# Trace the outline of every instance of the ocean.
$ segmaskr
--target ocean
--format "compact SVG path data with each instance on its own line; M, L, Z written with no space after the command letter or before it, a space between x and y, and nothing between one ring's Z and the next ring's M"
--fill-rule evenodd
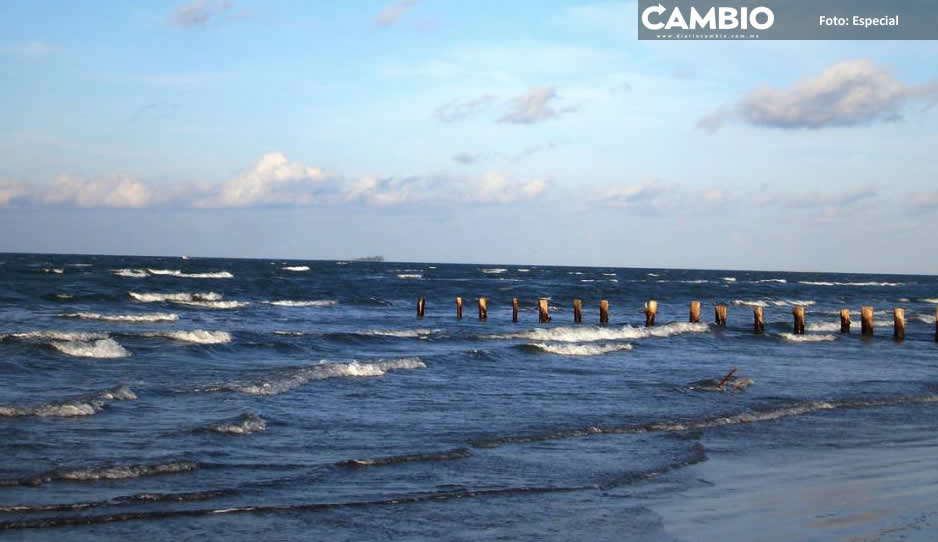
M938 276L925 276L424 263L0 254L0 537L21 540L145 539L500 540L748 540L935 539L938 479L938 348L935 341ZM860 337L859 310L864 304L875 307L875 336ZM906 308L906 340L892 339L892 308ZM806 335L792 335L792 307L806 308ZM643 304L651 298L659 302L656 326L644 328ZM537 300L549 296L552 322L538 324ZM752 332L752 306L764 307L765 333ZM712 324L715 303L729 305L726 328ZM687 323L690 300L702 302L702 323ZM852 333L840 334L839 312L851 308ZM609 300L610 324L599 327L599 300ZM475 298L488 298L488 320L477 320ZM573 298L583 300L583 324L573 324ZM512 297L521 300L520 322L512 323ZM455 318L455 297L465 298L464 318ZM426 297L426 317L416 319L416 301ZM715 387L735 367L726 392Z

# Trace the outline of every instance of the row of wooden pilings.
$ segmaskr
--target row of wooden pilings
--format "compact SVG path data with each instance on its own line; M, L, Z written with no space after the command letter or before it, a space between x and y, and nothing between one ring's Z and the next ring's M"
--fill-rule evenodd
M863 306L860 311L861 321L861 335L872 336L874 328L874 311L872 306ZM893 337L900 341L905 338L905 308L894 308ZM805 333L805 306L795 306L792 311L794 321L793 334L801 335ZM645 327L654 327L658 304L656 300L650 300L644 305ZM549 298L540 298L537 305L540 323L551 322ZM726 327L728 308L726 304L716 304L715 308L715 324L719 327ZM754 327L754 333L764 333L763 306L753 306ZM689 322L700 323L701 301L690 301ZM609 302L601 299L599 307L599 325L608 325L609 313ZM850 333L851 321L849 309L841 309L840 314L841 333ZM574 323L582 323L582 299L573 299L573 315ZM479 320L487 320L487 298L480 296L477 300ZM512 322L519 322L520 300L515 297L512 301ZM417 318L424 318L426 306L426 297L419 297L417 301ZM463 297L456 297L456 319L463 319ZM936 308L936 321L935 340L938 341L938 308Z

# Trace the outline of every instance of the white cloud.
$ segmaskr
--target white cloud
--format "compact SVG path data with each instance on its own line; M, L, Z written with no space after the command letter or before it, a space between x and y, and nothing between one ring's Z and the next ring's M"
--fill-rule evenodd
M13 181L0 180L0 207L4 207L9 206L12 201L17 198L26 194L27 194L26 187L20 183Z
M499 119L499 122L518 124L531 124L555 118L562 114L576 111L575 107L569 106L556 110L550 105L551 101L558 98L556 90L552 87L537 87L530 90L512 100L511 107L509 111Z
M42 204L51 205L71 205L79 207L111 207L120 208L124 207L137 208L147 206L151 201L152 193L149 187L140 181L129 177L116 177L96 179L84 179L63 175L56 178L54 184L40 191L38 198Z
M390 26L397 22L404 14L407 11L417 3L417 0L400 0L384 7L375 18L374 23L381 26Z
M878 121L888 122L901 119L902 108L909 99L938 95L938 85L907 85L895 78L888 68L876 65L865 59L842 62L829 67L816 76L801 81L787 89L764 87L753 90L737 103L722 107L698 120L697 127L714 133L727 121L737 119L755 126L788 129L818 129L827 127L869 124Z
M543 179L514 179L498 173L486 173L480 177L468 180L463 187L462 199L469 202L506 204L534 199L538 197L548 189L550 183Z
M261 157L252 168L222 185L217 196L206 200L199 201L196 205L202 207L240 207L256 205L308 205L318 201L327 189L329 177L319 168L308 167L296 162L289 162L284 154L277 152L270 152Z
M492 95L486 94L477 97L465 99L459 99L451 101L438 107L435 111L435 116L439 121L447 123L462 121L467 119L477 114L493 103L496 98Z

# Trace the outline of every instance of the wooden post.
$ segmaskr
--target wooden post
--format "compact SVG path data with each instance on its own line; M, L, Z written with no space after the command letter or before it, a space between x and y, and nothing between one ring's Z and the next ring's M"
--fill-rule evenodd
M456 297L456 313L457 319L462 319L463 300L462 297Z
M487 299L484 297L479 297L478 300L478 314L479 320L487 320Z
M657 300L650 300L645 303L644 310L646 318L645 323L645 327L650 327L654 326L657 308Z
M549 303L547 298L540 298L538 303L539 319L539 323L545 323L550 322L551 318L549 314Z
M700 314L701 306L700 301L691 301L690 305L689 322L692 323L699 323L700 319Z
M573 303L574 317L574 323L582 323L582 303L581 299L574 299Z
M608 324L609 315L608 312L609 305L607 300L601 300L600 305L600 325L604 325ZM938 331L935 332L938 333ZM935 339L938 340L938 338Z
M519 316L519 300L515 296L512 300L512 322L517 323Z
M799 335L803 335L805 332L805 308L802 306L796 306L792 310L794 318L794 323L793 330L794 334Z
M846 334L850 333L851 322L850 317L850 313L849 309L841 309L840 314L841 329L841 333Z
M417 304L417 318L421 320L424 316L425 308L425 301L426 303L425 297L418 297Z
M754 328L754 332L758 334L764 332L763 307L759 306L753 306Z
M874 327L873 324L873 307L867 306L861 307L861 333L865 336L872 336Z
M905 321L904 308L894 308L894 339L898 341L904 340L905 336Z
M719 304L715 306L715 322L717 326L722 327L726 327L727 317L727 305L723 304Z

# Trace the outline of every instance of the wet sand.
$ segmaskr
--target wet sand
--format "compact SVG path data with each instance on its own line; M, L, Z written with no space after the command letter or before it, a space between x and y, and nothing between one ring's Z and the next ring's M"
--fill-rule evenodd
M699 482L676 498L672 494L667 501L648 506L663 517L664 531L681 540L773 540L922 541L938 539L938 444L937 440L860 449L803 450L779 452L768 450L742 457L711 452L709 460L689 468L686 474Z

